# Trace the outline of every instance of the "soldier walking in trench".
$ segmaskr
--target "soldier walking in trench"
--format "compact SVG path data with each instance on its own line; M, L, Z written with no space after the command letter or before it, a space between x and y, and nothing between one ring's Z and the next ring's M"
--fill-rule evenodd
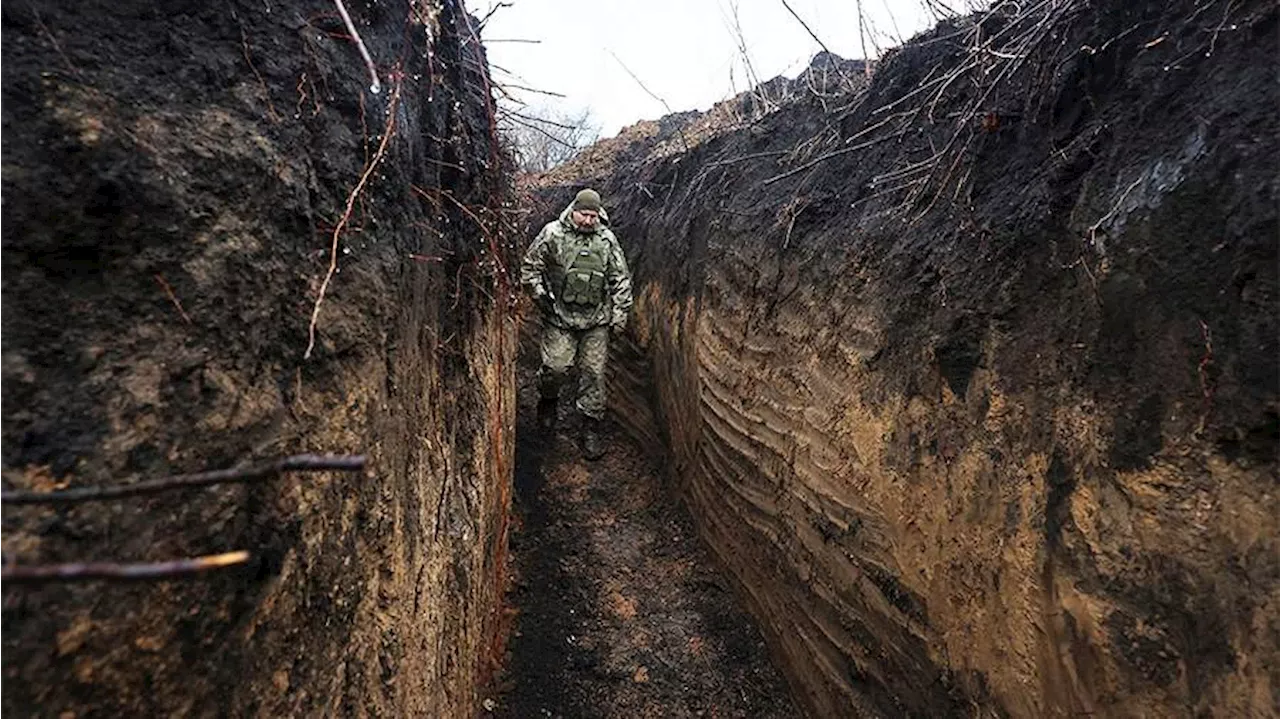
M632 303L631 278L621 246L607 225L609 220L596 190L583 189L557 219L545 225L529 247L522 261L521 280L544 317L540 351L538 425L547 435L554 429L559 393L575 363L579 371L579 388L576 404L583 417L582 452L589 459L598 459L605 453L601 431L606 407L605 380L609 334L623 332Z

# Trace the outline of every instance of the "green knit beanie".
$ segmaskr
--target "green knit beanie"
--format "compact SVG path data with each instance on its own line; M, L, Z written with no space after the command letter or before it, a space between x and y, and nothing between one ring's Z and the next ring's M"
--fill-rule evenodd
M601 198L598 192L592 189L582 189L576 196L572 206L574 210L586 210L599 212L602 206Z

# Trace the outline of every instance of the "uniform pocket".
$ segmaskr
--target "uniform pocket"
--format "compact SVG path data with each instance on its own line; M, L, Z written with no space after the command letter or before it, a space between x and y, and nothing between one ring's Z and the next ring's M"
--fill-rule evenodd
M597 305L602 298L603 278L601 274L588 270L572 269L566 275L564 297L565 303L583 305Z
M607 260L601 248L582 248L577 251L565 275L563 296L566 303L581 306L598 306L604 302L605 277L604 272Z

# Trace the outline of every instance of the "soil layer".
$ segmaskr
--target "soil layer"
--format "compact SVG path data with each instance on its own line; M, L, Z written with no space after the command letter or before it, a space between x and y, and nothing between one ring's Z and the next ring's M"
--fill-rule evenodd
M347 3L381 77L379 93L332 2L38 1L3 5L3 452L5 488L32 490L118 484L303 452L367 454L366 474L290 476L275 481L74 506L4 508L4 561L29 564L95 560L139 563L247 549L250 564L188 581L4 586L4 716L466 716L477 707L476 689L488 667L506 545L505 524L514 430L513 326L503 296L500 265L511 260L492 236L491 210L506 201L508 175L498 159L484 54L458 1ZM309 357L310 321L324 286Z
M831 94L805 83L791 102L753 114L748 97L712 111L719 128L680 117L637 125L539 180L546 215L586 184L600 190L635 273L637 305L630 333L643 358L612 398L619 419L649 452L665 451L702 534L732 572L806 708L817 716L1273 716L1280 679L1280 494L1275 490L1280 439L1280 307L1275 40L1280 18L1275 2L1104 2L996 3L993 10L946 22L882 58L865 89Z

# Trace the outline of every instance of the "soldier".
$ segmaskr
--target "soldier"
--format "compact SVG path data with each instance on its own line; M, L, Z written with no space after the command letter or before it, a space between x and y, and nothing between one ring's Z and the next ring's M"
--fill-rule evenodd
M583 189L557 219L544 226L527 251L522 262L521 281L543 314L543 329L540 346L538 425L547 434L554 430L559 391L575 361L579 370L579 389L576 404L583 417L582 452L589 459L598 459L605 453L600 430L605 411L605 372L609 334L623 332L632 303L631 278L621 246L607 225L608 219L596 190Z

